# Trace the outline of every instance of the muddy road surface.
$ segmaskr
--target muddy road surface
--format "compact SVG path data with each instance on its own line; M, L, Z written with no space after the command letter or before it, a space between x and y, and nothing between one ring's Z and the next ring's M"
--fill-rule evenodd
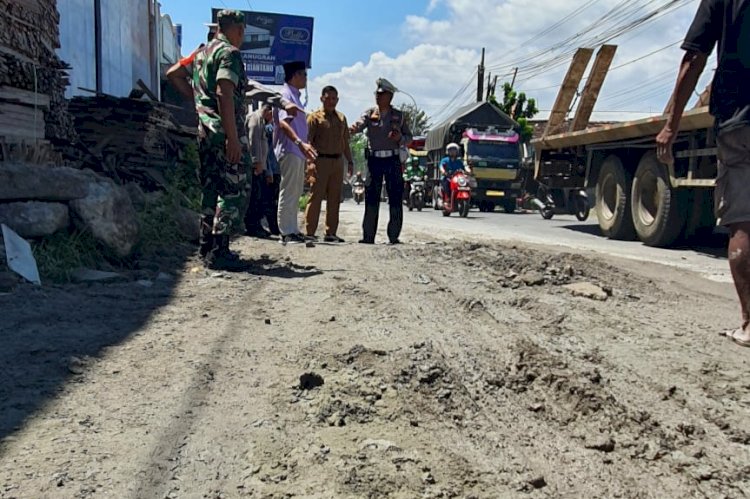
M731 287L685 270L573 251L532 249L522 244L467 237L446 241L407 225L402 246L318 245L314 249L243 238L237 247L257 264L251 273L206 272L192 259L170 276L155 267L123 282L19 290L0 297L2 348L0 358L0 497L7 498L294 498L500 498L509 497L736 498L750 496L750 351L717 336L721 330L737 326L738 310ZM351 242L359 238L355 217L349 215L341 234Z

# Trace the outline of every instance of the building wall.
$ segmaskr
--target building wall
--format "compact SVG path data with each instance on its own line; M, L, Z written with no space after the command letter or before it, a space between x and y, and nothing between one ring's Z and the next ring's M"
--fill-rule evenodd
M96 42L94 0L58 0L58 9L60 13L61 47L58 52L60 57L71 66L71 84L67 92L68 98L77 95L92 95L80 87L120 97L128 96L140 78L158 95L158 66L155 61L157 40L150 19L159 19L158 4L154 5L153 0L100 0L101 10L101 88L97 89Z
M69 71L70 79L70 85L66 92L66 96L86 94L81 88L96 90L96 68L95 33L94 0L58 0L58 9L60 13L60 40L62 48L58 52L61 58L73 68Z
M179 61L180 55L180 50L176 28L169 15L162 15L160 24L161 46L160 62L167 65L171 65Z

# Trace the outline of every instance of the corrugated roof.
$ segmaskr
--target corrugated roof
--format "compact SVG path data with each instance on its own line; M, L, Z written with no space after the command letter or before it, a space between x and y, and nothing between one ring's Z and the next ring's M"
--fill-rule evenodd
M454 125L468 125L474 127L496 126L500 129L506 129L518 127L518 123L494 105L488 102L478 102L460 108L450 117L438 125L428 132L425 147L426 150L431 151L443 148L446 142L450 139L451 129Z

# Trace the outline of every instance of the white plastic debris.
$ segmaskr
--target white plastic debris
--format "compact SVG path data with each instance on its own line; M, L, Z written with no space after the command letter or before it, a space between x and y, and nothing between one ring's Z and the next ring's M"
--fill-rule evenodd
M33 284L41 285L41 282L36 261L33 255L30 244L11 229L4 224L0 224L1 225L8 267L14 272Z

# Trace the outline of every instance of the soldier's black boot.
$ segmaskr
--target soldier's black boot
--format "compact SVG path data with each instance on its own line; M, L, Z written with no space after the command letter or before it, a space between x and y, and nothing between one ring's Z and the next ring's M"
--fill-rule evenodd
M202 259L205 259L208 255L213 249L214 245L214 238L212 234L201 234L199 246L199 252Z
M237 254L233 253L229 250L229 236L223 235L214 235L215 244L214 249L210 252L206 258L206 265L209 269L216 270L222 270L232 272L244 271L251 268L251 263L241 259Z

